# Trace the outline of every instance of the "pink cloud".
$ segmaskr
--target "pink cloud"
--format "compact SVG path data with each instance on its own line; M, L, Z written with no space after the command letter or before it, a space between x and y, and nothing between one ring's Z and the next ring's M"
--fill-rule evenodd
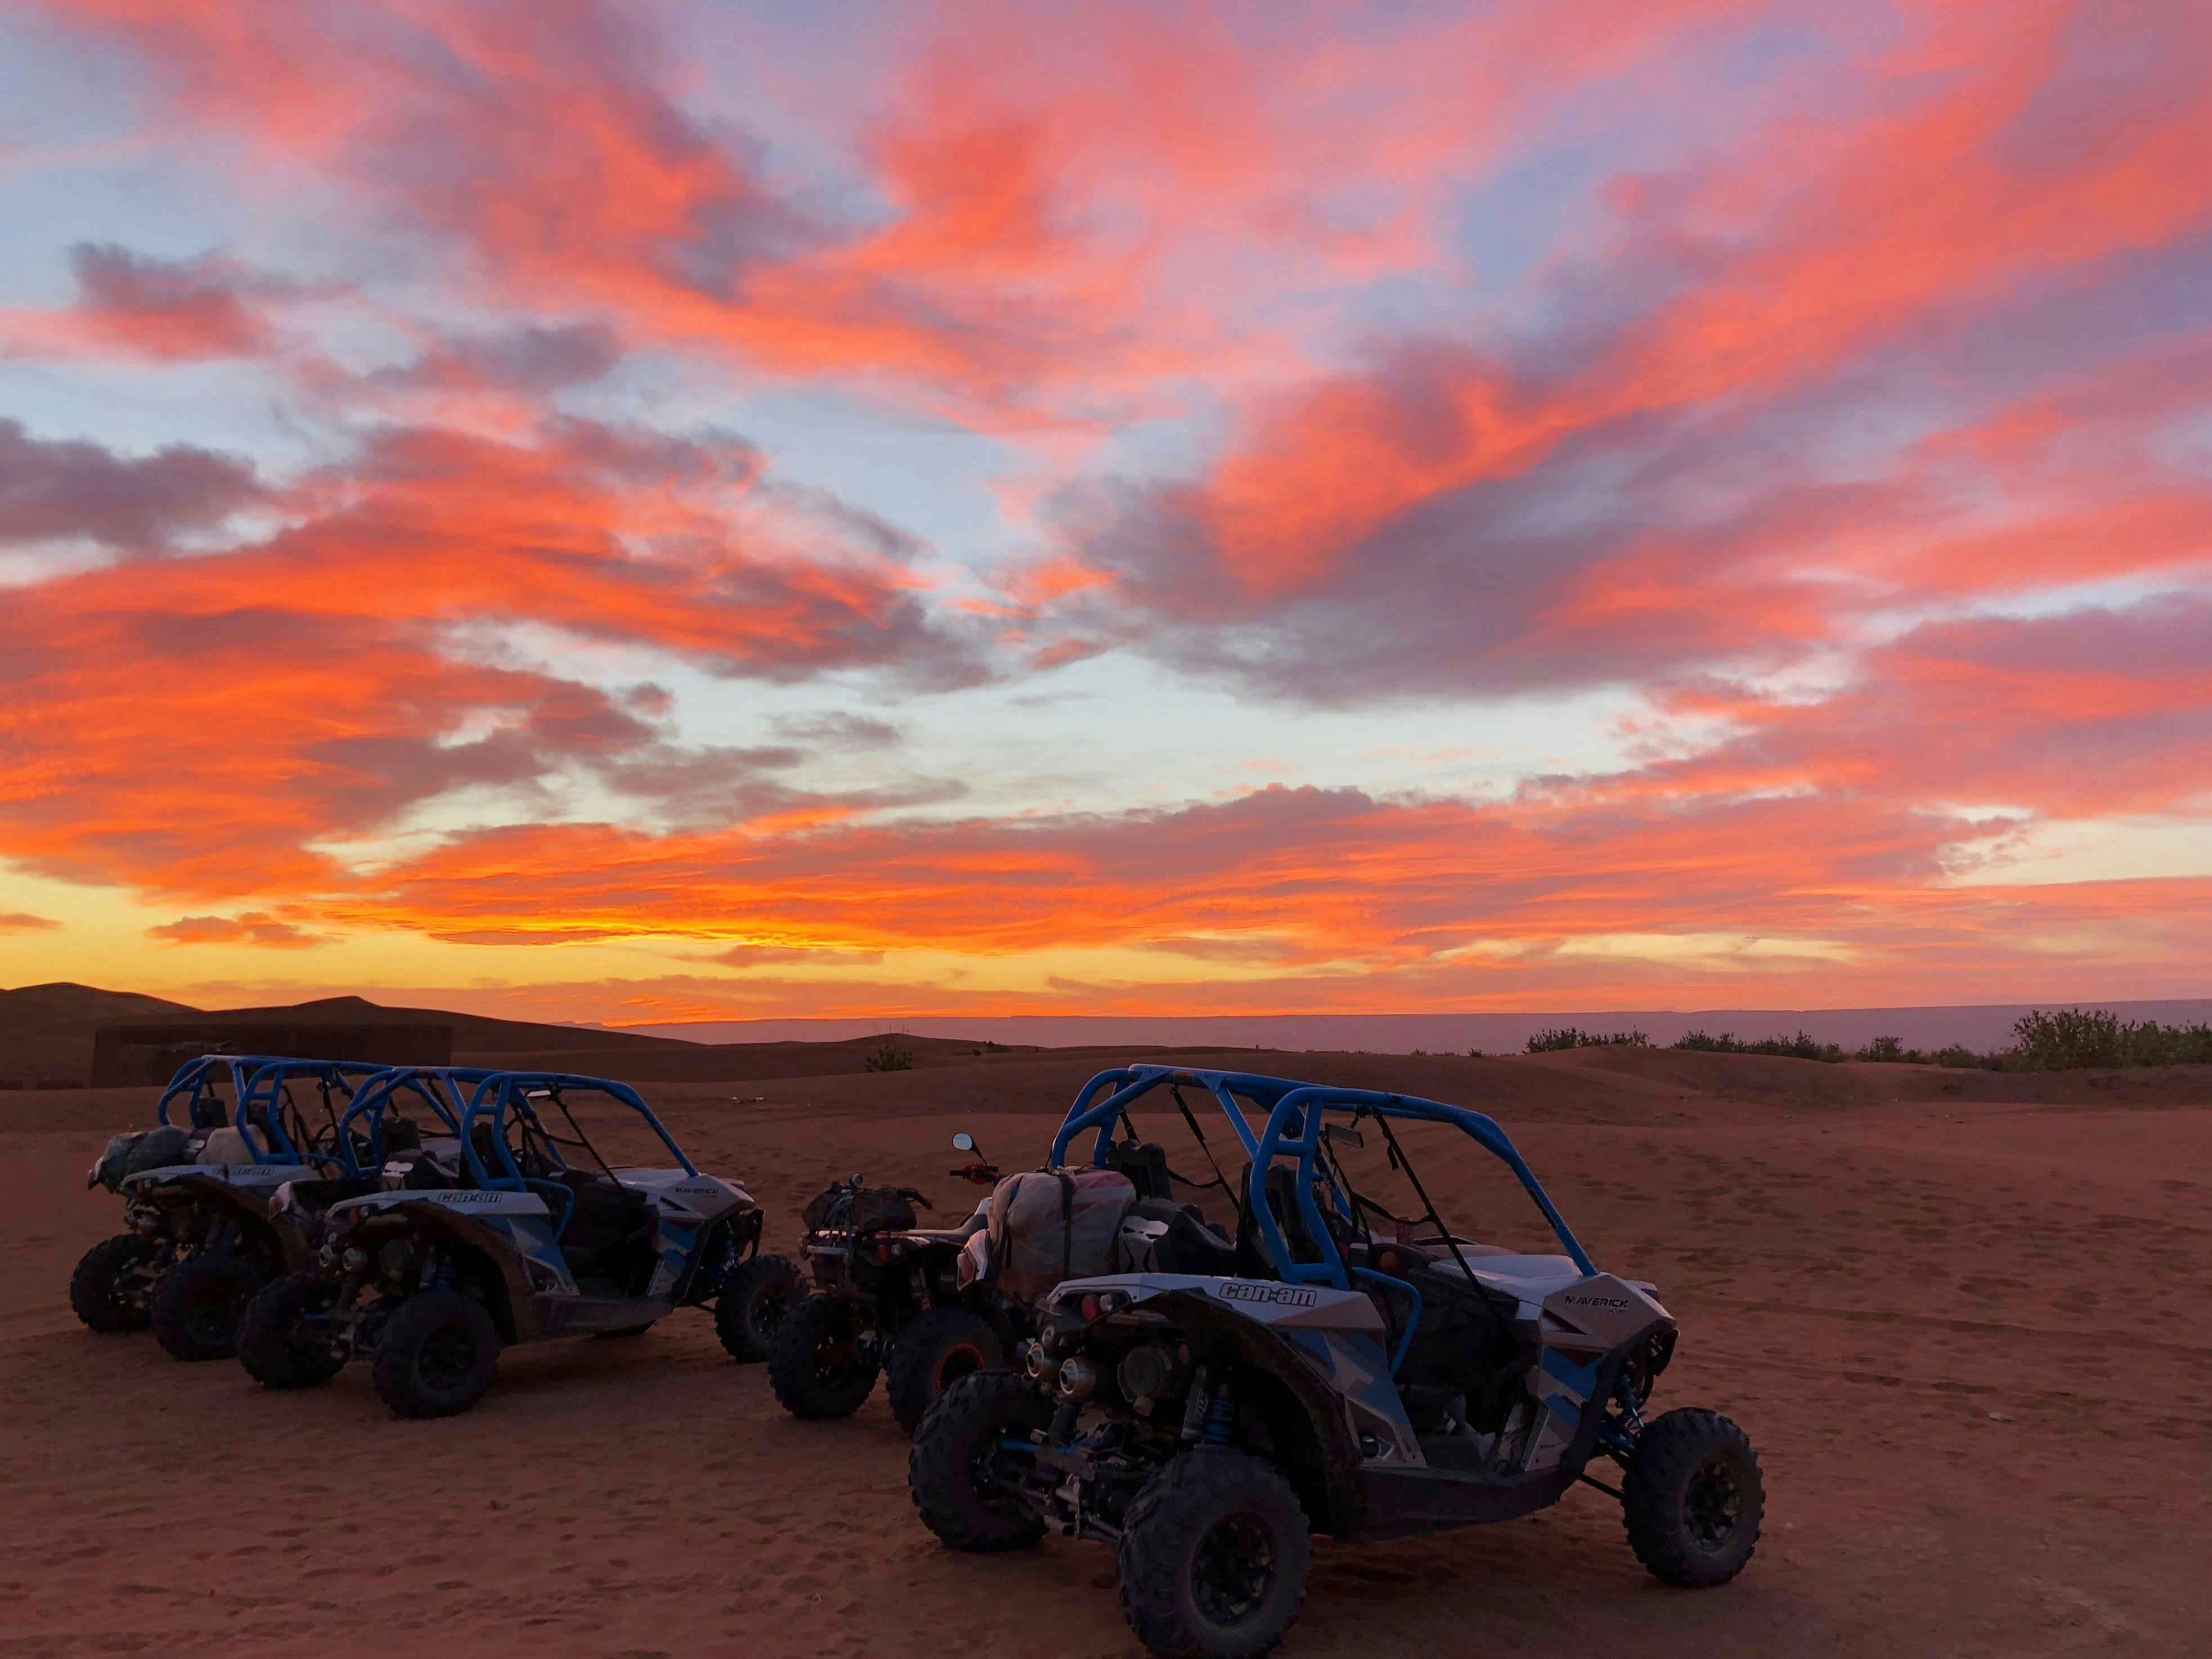
M1191 991L1062 976L1033 994L1115 1006L1364 1006L1741 985L1745 972L1849 977L1868 998L2008 990L2050 961L2148 980L2200 971L2201 880L2002 888L2006 834L2108 816L2197 814L2212 746L2205 423L2212 410L2212 46L2201 4L2149 0L2110 19L2064 3L1780 8L1740 0L1274 9L952 5L872 13L868 52L841 55L831 15L756 100L723 26L590 2L262 7L226 0L80 0L48 15L133 57L155 89L139 137L198 166L278 228L378 252L326 289L216 253L168 261L100 240L66 252L76 303L0 318L9 350L151 376L249 373L323 458L289 474L185 443L125 450L0 423L0 544L88 543L125 562L11 587L0 691L0 854L42 872L250 911L180 918L156 938L305 945L301 920L499 945L688 937L754 989L675 987L672 997L830 997L754 969L1115 948L1209 982ZM1164 806L1079 815L1039 799L946 821L957 780L802 788L809 760L892 756L942 705L768 717L769 742L694 742L678 720L699 678L946 690L1122 653L1275 703L1389 712L1409 698L1510 720L1517 697L1605 691L1650 725L1627 761L1481 801L1284 788L1191 805L1217 779L1171 779ZM653 424L663 374L705 363L737 398L786 387L981 431L1015 557L949 602L931 589L920 532L797 485L751 441ZM421 837L372 872L335 849L457 799L497 799L508 827ZM653 676L628 690L562 655L568 641ZM305 297L343 294L347 325L319 336Z

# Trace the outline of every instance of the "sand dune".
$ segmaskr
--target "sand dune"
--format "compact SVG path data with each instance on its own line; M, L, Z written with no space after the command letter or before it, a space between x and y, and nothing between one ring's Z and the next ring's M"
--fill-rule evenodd
M1540 1517L1438 1538L1317 1550L1313 1589L1286 1656L1602 1650L1656 1656L2197 1654L2212 1646L2201 1560L2212 1529L2212 1329L2202 1314L2212 1224L2212 1073L2139 1073L2113 1085L1716 1055L1599 1053L1487 1060L1242 1052L1223 1064L1432 1094L1492 1112L1512 1131L1597 1259L1655 1279L1686 1332L1660 1403L1711 1403L1740 1418L1762 1449L1771 1492L1768 1539L1741 1581L1711 1595L1665 1591L1635 1565L1611 1502L1585 1490ZM847 1423L801 1425L775 1407L759 1370L726 1361L702 1315L678 1315L641 1340L513 1352L491 1395L465 1419L411 1425L386 1416L357 1370L305 1396L263 1394L234 1365L181 1366L143 1338L95 1338L75 1326L63 1293L70 1263L114 1222L115 1200L80 1188L103 1134L147 1111L149 1091L0 1095L0 1213L11 1270L0 1283L0 1385L8 1416L0 1538L0 1651L381 1655L434 1646L489 1655L1133 1655L1104 1550L1069 1541L980 1561L940 1550L908 1511L903 1443L879 1396ZM944 1142L963 1127L1010 1166L1035 1160L1073 1090L1106 1056L1051 1052L907 1072L653 1090L698 1161L750 1179L787 1247L799 1204L826 1176L859 1168L963 1203Z

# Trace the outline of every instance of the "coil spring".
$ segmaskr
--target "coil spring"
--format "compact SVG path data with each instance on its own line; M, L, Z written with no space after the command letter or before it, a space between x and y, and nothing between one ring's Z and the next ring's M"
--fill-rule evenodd
M1226 1447L1230 1444L1237 1415L1235 1405L1227 1389L1224 1389L1213 1397L1209 1405L1203 1432L1204 1443L1214 1447Z

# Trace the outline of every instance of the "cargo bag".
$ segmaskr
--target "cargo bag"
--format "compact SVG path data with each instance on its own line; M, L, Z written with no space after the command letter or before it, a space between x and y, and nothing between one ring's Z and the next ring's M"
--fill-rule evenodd
M805 1206L801 1221L810 1232L845 1231L856 1235L884 1231L901 1231L914 1229L918 1218L908 1198L897 1189L864 1188L854 1193L835 1187L818 1195Z
M1034 1301L1066 1279L1109 1273L1119 1270L1118 1237L1123 1218L1136 1194L1127 1176L1105 1168L1022 1172L1002 1179L992 1196L989 1230L991 1272L1000 1289L1024 1300Z

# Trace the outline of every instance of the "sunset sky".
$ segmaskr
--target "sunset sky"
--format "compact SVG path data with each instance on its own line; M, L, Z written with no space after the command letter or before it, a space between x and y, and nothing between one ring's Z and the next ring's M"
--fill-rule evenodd
M631 1022L783 1016L1802 1006L2212 995L2212 15L2203 0L1508 0L1455 4L590 3L588 0L0 0L0 984L73 979L216 1006L348 992L532 1017Z

